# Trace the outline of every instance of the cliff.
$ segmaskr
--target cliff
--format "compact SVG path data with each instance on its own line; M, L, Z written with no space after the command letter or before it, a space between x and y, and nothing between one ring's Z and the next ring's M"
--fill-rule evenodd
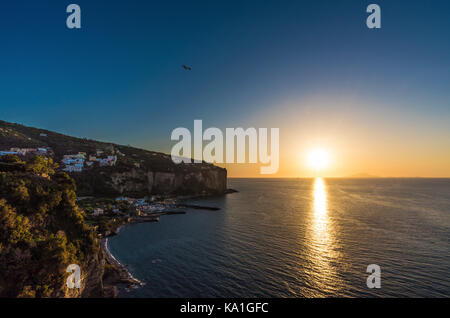
M175 164L167 154L111 143L73 137L46 130L0 121L0 150L7 150L11 148L44 147L52 150L48 153L53 157L55 162L60 162L64 155L84 152L89 156L102 152L102 156L113 155L117 157L117 162L114 166L108 167L94 166L90 168L86 168L81 172L69 173L75 180L77 187L77 195L82 196L116 196L120 195L143 196L150 194L171 195L200 195L221 194L225 192L227 187L227 170L207 163L185 164Z
M218 169L205 168L194 171L176 171L170 172L150 171L135 169L131 169L125 172L115 172L111 174L111 186L121 194L132 193L167 194L218 194L226 192L226 170Z

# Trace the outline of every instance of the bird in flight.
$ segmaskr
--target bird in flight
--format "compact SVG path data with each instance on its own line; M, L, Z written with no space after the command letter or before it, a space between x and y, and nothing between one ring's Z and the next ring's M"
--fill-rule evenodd
M184 65L182 65L183 69L188 70L186 71L190 71L193 69L191 67Z

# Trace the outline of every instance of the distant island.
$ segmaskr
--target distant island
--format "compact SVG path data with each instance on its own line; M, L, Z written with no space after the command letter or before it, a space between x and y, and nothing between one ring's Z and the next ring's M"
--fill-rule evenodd
M0 297L114 297L117 293L117 284L133 285L138 283L109 253L106 247L107 236L114 235L122 224L138 222L156 222L161 215L182 214L184 206L215 211L215 207L188 206L179 199L197 196L228 194L226 170L207 163L174 165L169 155L126 146L73 137L41 129L0 121L0 272ZM82 270L82 285L80 289L70 289L65 285L68 274L65 270L69 264L79 264Z

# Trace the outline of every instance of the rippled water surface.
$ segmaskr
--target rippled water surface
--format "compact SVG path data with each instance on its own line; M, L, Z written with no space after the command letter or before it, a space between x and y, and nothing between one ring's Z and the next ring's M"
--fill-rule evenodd
M146 283L144 287L121 293L121 297L327 297L331 296L364 297L450 297L450 179L281 179L273 180L231 179L228 186L241 192L222 197L193 201L199 204L221 207L220 211L187 210L187 215L162 216L159 223L144 223L124 227L118 235L110 239L109 248L119 261L126 265L135 277ZM379 264L382 272L381 289L368 289L366 285L368 264Z

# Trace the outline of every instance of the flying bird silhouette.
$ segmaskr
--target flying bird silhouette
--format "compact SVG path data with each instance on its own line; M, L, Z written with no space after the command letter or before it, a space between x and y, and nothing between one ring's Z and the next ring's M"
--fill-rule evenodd
M182 65L182 66L184 70L190 71L193 69L191 67L184 65Z

